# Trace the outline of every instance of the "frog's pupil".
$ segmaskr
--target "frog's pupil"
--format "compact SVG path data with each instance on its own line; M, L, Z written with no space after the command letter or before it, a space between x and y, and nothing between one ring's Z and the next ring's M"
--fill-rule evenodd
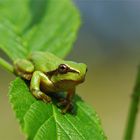
M64 64L60 64L58 69L59 73L63 74L67 73L68 69L68 67Z
M60 66L61 69L66 69L66 65L63 64L61 65Z

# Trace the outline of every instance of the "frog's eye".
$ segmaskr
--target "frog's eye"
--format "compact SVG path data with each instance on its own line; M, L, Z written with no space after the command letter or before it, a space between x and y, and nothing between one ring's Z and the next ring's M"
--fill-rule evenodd
M58 72L61 74L66 74L67 73L69 69L67 65L63 64L60 64L58 68Z

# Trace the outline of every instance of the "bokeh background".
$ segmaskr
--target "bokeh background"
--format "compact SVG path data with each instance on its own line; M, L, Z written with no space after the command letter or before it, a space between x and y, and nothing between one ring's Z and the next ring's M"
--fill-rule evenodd
M88 72L85 83L81 85L77 88L77 93L90 105L97 111L102 121L102 125L107 136L109 140L120 140L123 138L123 134L125 127L127 116L131 98L131 94L133 90L134 85L137 71L137 67L140 63L140 0L120 0L116 1L110 0L74 0L75 3L79 9L81 13L82 21L83 22L74 48L71 52L68 58L75 61L87 63L88 67ZM15 77L1 68L0 69L0 135L0 139L9 140L24 140L24 137L15 118L15 116L8 101L8 97L7 97L9 82L15 78ZM139 131L140 129L140 115L138 112L137 122L135 131L134 136L134 140L140 140L140 135Z

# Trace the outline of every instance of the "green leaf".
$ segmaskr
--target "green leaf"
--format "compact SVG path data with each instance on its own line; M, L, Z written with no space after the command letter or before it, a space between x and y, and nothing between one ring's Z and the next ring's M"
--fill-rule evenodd
M69 114L68 113L64 115L60 113L60 110L53 104L45 104L44 102L36 100L29 91L29 89L25 82L19 78L18 78L12 82L10 87L9 98L10 96L10 101L16 113L16 117L17 117L22 127L22 130L26 133L29 140L55 140L59 139L64 140L74 140L72 139L81 140L106 140L106 138L101 128L100 121L98 115L77 96L76 95L75 100L77 108L77 112L75 115Z
M0 14L1 12L0 16L5 18L9 20L10 21L15 25L21 30L23 30L29 23L31 19L31 16L29 6L29 1L31 0L0 0Z
M47 2L44 1L46 0L41 1L41 3L45 3L44 4L46 7L46 12L42 18L40 23L37 22L37 24L32 25L32 28L28 30L24 37L28 40L28 46L30 46L30 50L32 51L37 50L45 51L47 50L51 52L52 52L58 56L63 58L70 50L76 38L77 31L79 28L80 23L80 19L79 14L77 10L73 4L71 0L61 0L60 2L56 2L56 0L47 0ZM34 6L34 10L36 9ZM43 9L44 10L45 6Z
M0 20L0 49L2 49L10 58L10 59L14 60L18 58L25 58L27 56L28 52L28 48L26 46L26 42L23 41L17 28L7 20L6 20L2 18Z
M76 38L76 35L79 28L80 23L80 19L79 14L77 10L71 1L72 0L61 0L61 2L57 2L56 0L34 0L28 1L30 0L21 1L15 0L11 4L11 0L8 0L5 2L2 0L0 2L0 7L2 7L0 10L1 13L0 18L0 48L3 49L6 54L13 60L14 60L19 57L19 58L23 58L27 56L31 51L38 51L36 50L45 51L49 51L53 53L62 58L63 58L67 55L71 48ZM6 20L2 20L5 16ZM21 15L18 13L22 13ZM39 4L40 8L38 6ZM17 8L14 7L16 6ZM37 9L39 8L40 10Z

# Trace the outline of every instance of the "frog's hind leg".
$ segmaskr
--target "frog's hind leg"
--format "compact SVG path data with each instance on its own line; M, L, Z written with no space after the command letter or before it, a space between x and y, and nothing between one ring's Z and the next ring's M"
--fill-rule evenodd
M32 74L34 70L34 65L32 64L33 63L28 60L24 59L19 59L15 61L14 64L14 68L15 74L16 74L27 80L30 80L32 76Z
M72 100L75 94L75 88L71 88L73 89L69 89L67 92L66 98L61 100L58 104L60 106L64 106L64 109L62 109L62 113L64 114L69 111L71 111L73 107L72 102Z
M38 99L40 99L47 103L47 102L51 102L51 98L40 90L40 86L42 82L46 87L48 90L49 91L52 89L54 89L54 85L53 84L45 74L39 71L35 71L33 74L30 85L30 89L33 95Z

